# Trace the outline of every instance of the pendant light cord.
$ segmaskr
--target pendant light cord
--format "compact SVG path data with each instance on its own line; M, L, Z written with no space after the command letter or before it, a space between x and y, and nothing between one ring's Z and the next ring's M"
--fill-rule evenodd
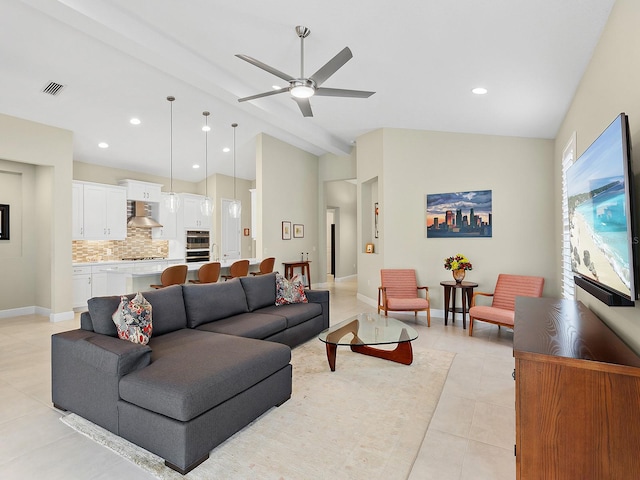
M205 197L209 198L208 197L208 132L208 128L205 131ZM210 112L206 111L202 113L205 117L205 126L208 127L208 118Z
M176 98L172 96L168 96L167 99L170 103L170 192L173 193L172 179L173 165L172 159L172 155L173 147L172 149L173 127L173 102Z
M237 122L232 124L233 130L233 147L234 151L233 158L233 166L234 186L234 201L236 201L236 127L238 126Z

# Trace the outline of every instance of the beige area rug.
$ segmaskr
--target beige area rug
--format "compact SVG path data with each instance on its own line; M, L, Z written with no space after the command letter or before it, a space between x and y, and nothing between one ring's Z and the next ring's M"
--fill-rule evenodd
M288 480L341 479L385 480L404 479L408 477L437 404L455 353L431 350L415 351L413 364L408 366L351 352L347 347L338 347L335 373L329 370L324 344L315 339L292 350L293 378L293 393L291 399L278 408L273 408L212 451L209 459L187 474L187 479L284 479ZM61 417L64 423L129 460L160 479L186 478L164 466L162 459L74 414Z

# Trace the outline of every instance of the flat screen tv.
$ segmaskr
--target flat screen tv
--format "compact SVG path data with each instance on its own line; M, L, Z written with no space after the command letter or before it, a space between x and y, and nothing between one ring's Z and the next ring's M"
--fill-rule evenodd
M631 168L631 146L627 116L622 112L566 171L570 231L571 263L576 284L610 306L633 306L637 296L637 266L635 255L637 239L635 235L634 218L633 174Z

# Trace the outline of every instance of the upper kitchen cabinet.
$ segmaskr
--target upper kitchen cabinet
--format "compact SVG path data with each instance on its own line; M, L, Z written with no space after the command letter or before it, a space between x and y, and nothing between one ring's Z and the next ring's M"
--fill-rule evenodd
M125 187L81 182L74 182L74 185L81 185L83 190L82 197L82 207L73 206L74 215L82 208L82 236L74 239L95 240L125 240L127 233L127 206L126 191ZM77 201L76 196L77 190L74 190L74 201Z
M161 189L162 185L153 183L139 181L137 180L125 179L118 182L119 185L124 186L127 190L127 200L141 201L157 203L161 201Z
M82 240L84 236L83 199L83 184L74 182L72 184L72 240Z
M181 194L182 208L184 228L186 230L207 230L211 228L211 216L204 215L201 211L201 204L205 197L200 195L190 194Z
M152 229L152 238L160 240L172 240L177 239L177 212L170 212L166 205L166 199L169 194L167 193L162 193L160 202L153 206L153 216L163 227L157 227Z

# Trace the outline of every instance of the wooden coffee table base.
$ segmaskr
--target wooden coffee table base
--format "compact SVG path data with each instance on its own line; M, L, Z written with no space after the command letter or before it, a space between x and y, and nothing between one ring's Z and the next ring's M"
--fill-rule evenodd
M350 347L353 352L388 360L406 365L410 365L413 360L413 355L411 342L409 341L399 343L395 349L391 350L384 350L362 345L351 345ZM331 371L335 371L335 366L337 349L337 345L326 343L327 358Z

